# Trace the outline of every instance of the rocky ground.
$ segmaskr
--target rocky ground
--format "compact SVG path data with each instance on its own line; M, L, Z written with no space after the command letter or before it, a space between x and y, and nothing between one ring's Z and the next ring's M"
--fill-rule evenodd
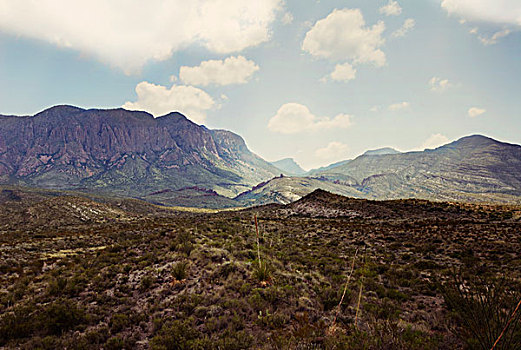
M73 349L244 349L428 349L489 348L507 323L511 311L521 296L521 207L452 203L436 203L414 200L378 202L350 199L319 191L289 205L272 205L239 211L212 213L180 212L135 201L44 194L12 190L0 194L0 347L10 348ZM519 318L515 315L497 349L515 349L521 339ZM259 251L254 220L256 215L259 229Z

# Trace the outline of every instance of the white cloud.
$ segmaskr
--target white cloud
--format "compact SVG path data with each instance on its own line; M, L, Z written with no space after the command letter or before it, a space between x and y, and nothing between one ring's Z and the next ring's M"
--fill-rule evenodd
M431 91L438 92L443 92L452 86L448 79L444 79L437 77L433 77L429 80L429 84Z
M392 36L395 37L402 37L404 36L411 30L415 27L415 23L416 23L414 19L408 18L410 19L406 19L401 27L392 33Z
M350 149L347 145L340 142L333 141L329 143L326 147L317 149L315 152L315 155L320 158L326 160L341 159L345 159L347 156L347 151Z
M371 27L367 27L360 9L336 9L327 16L327 17L316 22L312 28L308 31L302 44L302 49L314 56L319 57L342 61L352 60L355 63L372 63L378 66L383 66L386 62L386 58L384 53L380 48L384 42L382 34L385 29L385 24L381 21Z
M443 145L447 144L449 141L447 137L443 135L438 133L439 134L433 134L423 143L422 148L423 149L433 149Z
M493 34L488 36L479 34L479 29L478 27L474 27L469 30L470 35L471 34L476 35L479 40L482 44L486 46L496 44L498 41L498 39L505 37L512 33L513 32L509 29L505 29L494 32Z
M408 108L410 107L410 103L405 101L403 102L397 103L389 105L388 108L389 111L396 111Z
M509 29L505 29L500 31L495 32L492 36L488 37L487 37L480 35L478 37L482 44L487 45L485 46L496 44L498 39L508 36L511 32Z
M206 111L212 109L215 105L215 101L205 91L195 87L180 85L174 85L169 89L163 86L153 84L145 81L139 83L135 89L137 96L137 101L133 102L126 102L122 107L130 110L142 110L150 113L157 117L176 111L181 113L191 120L200 124L204 122L206 118Z
M397 3L398 2L393 0L389 0L388 4L381 7L380 7L379 11L381 14L385 14L387 16L397 16L401 14L402 10L401 6Z
M281 19L282 24L287 25L291 24L292 23L294 19L293 15L289 12L285 12Z
M281 106L275 115L268 121L268 127L271 131L286 134L293 134L308 131L314 131L323 129L342 128L347 128L351 126L351 116L346 114L339 114L333 118L325 117L318 117L312 114L306 106L296 103L288 103Z
M180 80L189 85L195 85L206 86L211 84L218 85L245 84L250 79L255 72L259 70L259 66L253 61L249 60L242 56L238 56L236 57L229 57L223 60L214 60L204 61L198 66L192 67L184 66L180 67L180 71L179 76Z
M449 14L456 15L468 21L478 21L498 24L517 25L517 26L521 25L521 2L518 0L442 0L441 5Z
M237 52L269 40L270 36L270 27L282 5L283 0L264 0L254 1L232 0L157 0L139 1L117 0L38 0L0 0L0 30L14 35L42 40L58 46L70 48L109 64L121 68L128 74L139 71L144 64L151 60L161 61L171 57L172 53L192 45L203 46L213 52L223 54Z
M347 63L341 64L337 64L335 67L334 71L330 74L330 78L333 80L338 81L347 81L355 79L356 75L356 70L351 64L346 62Z
M473 107L468 110L468 115L473 118L483 114L487 111L486 110L481 108Z

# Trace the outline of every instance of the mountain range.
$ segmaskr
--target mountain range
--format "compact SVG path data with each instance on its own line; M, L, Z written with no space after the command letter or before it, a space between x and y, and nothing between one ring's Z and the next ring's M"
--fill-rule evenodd
M180 113L171 113L158 118L144 112L127 111L123 109L103 110L95 109L87 110L70 106L55 106L33 116L0 116L0 181L11 184L56 189L97 191L120 195L141 197L160 191L197 187L215 191L221 195L232 197L264 180L280 174L280 170L249 151L243 139L234 133L223 130L211 130L193 123Z
M521 146L502 142L480 135L468 136L440 147L419 152L402 153L390 148L369 151L354 159L338 162L330 166L306 172L291 159L270 163L250 151L241 137L227 130L212 130L194 123L181 114L175 112L156 118L145 112L129 111L122 109L84 109L71 106L55 106L33 116L0 116L0 184L61 190L68 190L138 198L157 204L215 208L292 202L319 188L330 192L358 198L377 199L419 198L423 199L465 201L519 202L521 198Z

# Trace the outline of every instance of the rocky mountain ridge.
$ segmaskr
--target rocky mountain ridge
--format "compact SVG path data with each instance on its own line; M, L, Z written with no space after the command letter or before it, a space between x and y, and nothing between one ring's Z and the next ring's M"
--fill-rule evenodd
M127 196L141 196L162 190L198 186L213 190L223 195L233 196L262 181L279 174L279 170L250 151L241 137L228 131L207 129L192 122L181 114L176 112L157 118L147 113L117 109L106 110L96 109L87 110L70 106L55 106L35 115L26 117L0 116L0 179L2 183L57 189L92 190Z

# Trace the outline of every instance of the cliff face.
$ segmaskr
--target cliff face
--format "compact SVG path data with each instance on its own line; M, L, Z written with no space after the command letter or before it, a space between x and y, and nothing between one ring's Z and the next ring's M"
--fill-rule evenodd
M70 106L56 106L30 117L0 116L0 179L5 183L13 183L64 189L90 188L134 196L168 188L173 189L196 185L231 195L273 176L276 172L271 165L249 151L241 137L229 132L215 132L193 123L179 113L174 113L155 119L148 113L127 111L122 109L106 110L86 110ZM261 168L244 176L235 164L236 160L244 161L244 167ZM255 160L254 164L248 164L248 160Z

